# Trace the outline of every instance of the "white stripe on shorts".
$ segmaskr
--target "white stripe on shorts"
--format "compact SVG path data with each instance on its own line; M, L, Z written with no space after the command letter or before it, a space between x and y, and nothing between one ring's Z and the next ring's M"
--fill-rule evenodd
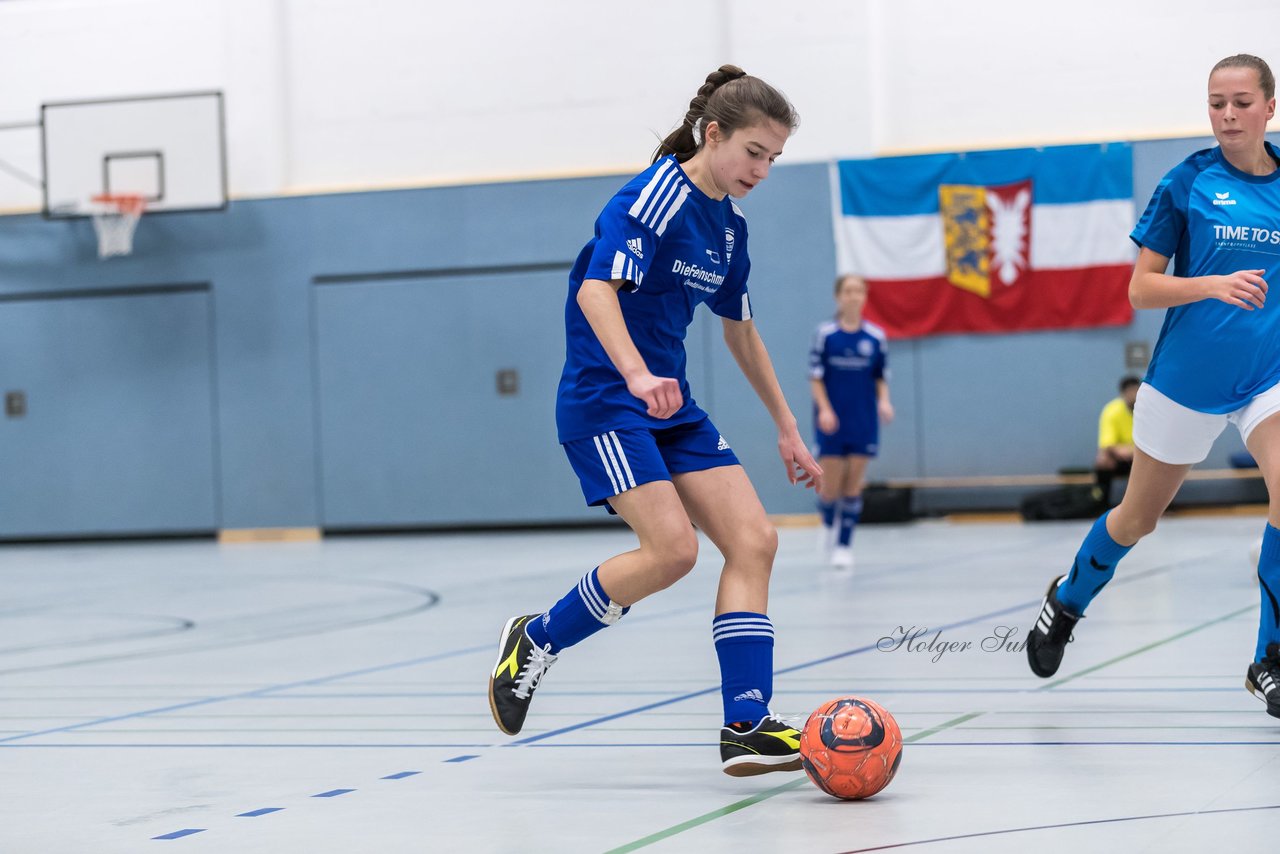
M609 436L615 448L623 470L625 471L625 481L631 489L637 486L619 439L614 431L610 431ZM620 474L620 480L622 479Z
M593 440L601 459L604 468L608 476L615 495L620 494L621 490L619 487L617 478L615 476L610 457L612 455L606 456L605 446L602 444L601 437L595 436Z

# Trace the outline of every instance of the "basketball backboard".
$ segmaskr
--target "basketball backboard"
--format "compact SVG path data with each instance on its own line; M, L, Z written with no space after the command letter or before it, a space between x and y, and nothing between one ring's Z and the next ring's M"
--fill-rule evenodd
M200 92L43 104L42 111L44 178L43 214L50 218L87 216L91 198L104 195L135 194L145 198L147 215L159 212L220 210L227 206L225 129L222 92Z

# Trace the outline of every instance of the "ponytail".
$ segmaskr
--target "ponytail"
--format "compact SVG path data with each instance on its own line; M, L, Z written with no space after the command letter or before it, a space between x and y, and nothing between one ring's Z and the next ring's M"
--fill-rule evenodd
M739 67L726 64L709 74L690 103L681 125L662 141L653 155L653 162L672 154L682 163L693 157L701 147L706 126L714 120L727 137L740 128L750 126L763 118L773 120L793 131L798 124L798 117L787 98L764 81L748 75Z

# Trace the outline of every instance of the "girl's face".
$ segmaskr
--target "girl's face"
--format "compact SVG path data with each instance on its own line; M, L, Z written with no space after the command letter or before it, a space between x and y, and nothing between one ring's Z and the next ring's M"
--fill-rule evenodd
M711 179L719 191L735 198L742 198L767 177L775 159L780 155L790 134L789 129L774 121L764 118L760 123L739 129L729 136L725 135L716 122L710 122L706 129L706 148L709 154L708 163Z
M854 276L847 276L841 280L839 289L836 295L837 307L840 314L848 316L859 316L866 302L867 296L867 285L862 279Z
M1274 116L1276 99L1267 99L1261 89L1257 73L1254 69L1242 67L1228 67L1217 70L1210 76L1208 91L1208 111L1214 135L1224 152L1246 154L1262 147L1268 121Z

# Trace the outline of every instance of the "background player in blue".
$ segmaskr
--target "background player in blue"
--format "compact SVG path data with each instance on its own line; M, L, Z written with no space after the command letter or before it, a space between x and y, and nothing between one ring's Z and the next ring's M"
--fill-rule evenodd
M1264 137L1275 110L1274 76L1264 60L1241 54L1219 61L1209 76L1208 112L1218 147L1194 153L1164 176L1131 237L1141 248L1130 284L1130 298L1136 308L1168 308L1165 320L1135 406L1133 467L1122 503L1097 520L1080 549L1070 572L1050 585L1026 648L1032 671L1045 678L1056 672L1078 618L1114 573L1116 565L1140 538L1153 531L1192 465L1203 460L1227 422L1235 424L1261 468L1271 501L1258 567L1262 607L1254 657L1246 672L1246 687L1265 702L1268 713L1280 718L1280 373L1280 309L1266 304L1268 285L1280 267L1280 157ZM1164 273L1171 258L1175 260L1174 275Z
M711 630L721 669L725 726L720 737L722 768L734 777L800 768L797 731L771 715L773 628L767 614L768 586L778 537L732 448L693 399L685 376L684 337L696 307L703 302L722 319L726 344L777 426L779 451L791 482L817 487L822 472L804 444L753 320L746 284L750 267L745 219L734 203L767 177L798 121L789 101L771 86L731 65L709 74L681 124L659 147L652 166L630 181L605 206L570 275L566 315L567 354L557 399L558 435L590 505L605 505L622 517L639 537L639 548L602 562L545 613L511 618L502 629L499 658L489 683L491 710L500 729L510 735L520 731L534 690L561 650L616 622L638 601L675 583L692 569L699 550L695 524L725 557Z
M844 275L836 279L837 317L818 326L810 353L810 373L819 461L825 475L818 503L822 521L820 545L834 567L853 567L852 543L853 531L861 515L865 473L869 460L878 454L880 420L890 424L894 413L889 394L886 337L881 329L861 318L867 297L867 284L857 275Z

